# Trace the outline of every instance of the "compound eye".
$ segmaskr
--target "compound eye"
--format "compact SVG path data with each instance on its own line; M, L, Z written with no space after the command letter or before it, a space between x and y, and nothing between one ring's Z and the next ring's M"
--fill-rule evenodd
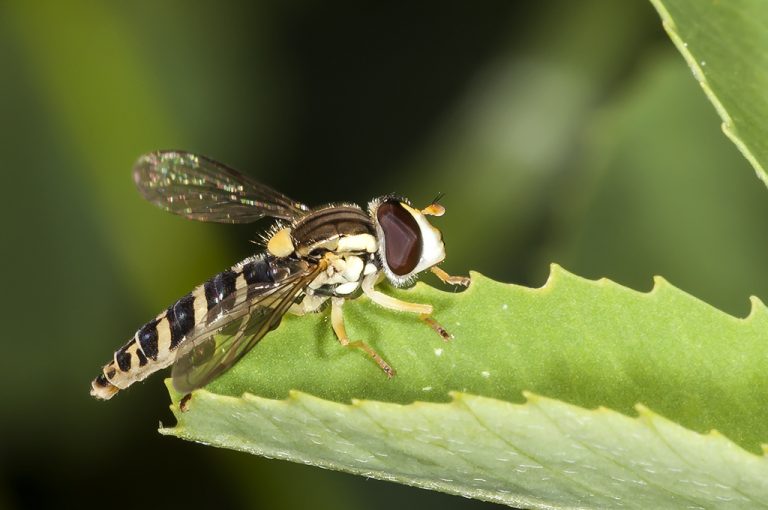
M385 256L385 262L393 273L398 276L403 276L409 274L416 268L421 256L423 245L423 241L420 228L415 218L399 201L386 201L379 206L376 213L379 224L384 234Z

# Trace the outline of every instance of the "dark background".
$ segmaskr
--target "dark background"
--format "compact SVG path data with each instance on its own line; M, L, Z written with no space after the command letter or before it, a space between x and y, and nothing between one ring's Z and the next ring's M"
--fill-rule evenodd
M657 15L646 1L443 2L366 4L307 0L287 2L195 2L67 3L9 2L0 4L0 87L3 271L0 391L0 508L166 508L205 505L221 508L481 508L490 504L197 445L157 435L158 422L173 423L160 376L104 404L88 396L90 379L137 327L203 280L251 253L264 224L233 227L184 221L143 203L131 182L130 167L139 154L163 147L201 152L234 166L310 205L342 200L363 203L377 195L396 191L423 205L443 191L447 215L436 221L446 237L450 273L478 270L496 279L528 285L542 285L553 261L586 278L608 277L636 289L650 290L655 273L731 314L747 315L749 294L768 297L766 193L749 166L719 130L719 119L662 30Z

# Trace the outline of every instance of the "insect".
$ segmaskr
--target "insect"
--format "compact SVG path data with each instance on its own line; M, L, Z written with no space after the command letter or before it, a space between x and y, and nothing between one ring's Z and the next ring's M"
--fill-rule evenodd
M383 307L416 314L446 340L451 336L432 317L432 305L404 302L374 289L385 278L397 287L410 284L418 273L429 269L447 284L469 285L468 277L451 276L436 266L446 257L441 232L430 224L426 216L441 216L445 209L435 201L423 209L416 209L405 199L390 194L370 201L367 211L351 203L310 208L222 164L202 156L180 151L158 151L141 156L133 168L134 181L144 198L165 210L194 220L224 223L249 223L268 216L278 220L264 237L266 249L207 280L140 328L126 344L118 350L91 384L91 395L103 400L171 364L174 388L185 394L203 386L230 368L282 321L284 314L317 312L330 300L332 327L341 345L363 351L391 378L396 372L376 351L363 341L351 341L346 334L342 312L344 301L364 294Z

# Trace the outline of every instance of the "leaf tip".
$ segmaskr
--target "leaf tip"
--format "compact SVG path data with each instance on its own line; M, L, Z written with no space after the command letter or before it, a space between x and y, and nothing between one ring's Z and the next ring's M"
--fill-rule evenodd
M706 437L714 439L725 439L725 437L719 430L715 429L711 429L708 433L705 434Z
M548 281L554 278L569 274L562 266L556 263L550 263L550 273Z
M639 418L652 418L656 414L650 409L641 403L637 403L633 406L638 415Z
M615 413L615 411L603 405L598 405L594 410L594 412L598 414Z
M324 400L324 399L303 391L295 389L289 389L287 395L287 396L284 402L307 404L310 404L316 401L320 401ZM264 399L261 397L250 395L255 398Z
M543 398L539 395L537 394L527 390L523 390L522 393L523 397L525 398L527 403L532 404L536 404L541 402Z
M550 272L548 277L544 284L540 288L540 290L551 289L559 278L567 277L568 276L572 276L570 273L557 263L550 263Z
M469 405L467 401L467 394L463 392L459 391L449 391L448 394L451 400L449 404L455 407L464 407Z
M665 289L672 287L668 280L661 276L657 275L653 277L653 285L651 290L648 294L654 294L652 293L660 292Z
M753 295L749 297L751 305L750 312L744 320L748 321L757 320L757 318L762 316L764 319L768 314L768 310L762 300L758 297Z

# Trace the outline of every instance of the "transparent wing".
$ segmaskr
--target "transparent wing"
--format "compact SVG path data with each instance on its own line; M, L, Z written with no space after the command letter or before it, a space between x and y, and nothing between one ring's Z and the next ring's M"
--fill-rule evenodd
M134 166L133 175L137 187L144 198L165 210L194 220L224 223L246 223L255 221L266 216L290 220L303 216L309 210L306 206L222 164L202 156L180 151L158 151L141 156Z
M292 275L281 282L268 286L257 284L239 289L225 298L209 311L205 320L196 326L178 350L172 373L173 384L177 391L187 393L204 386L230 368L248 352L270 331L278 326L283 316L301 293L327 266L325 260L316 265L307 266L305 270Z

